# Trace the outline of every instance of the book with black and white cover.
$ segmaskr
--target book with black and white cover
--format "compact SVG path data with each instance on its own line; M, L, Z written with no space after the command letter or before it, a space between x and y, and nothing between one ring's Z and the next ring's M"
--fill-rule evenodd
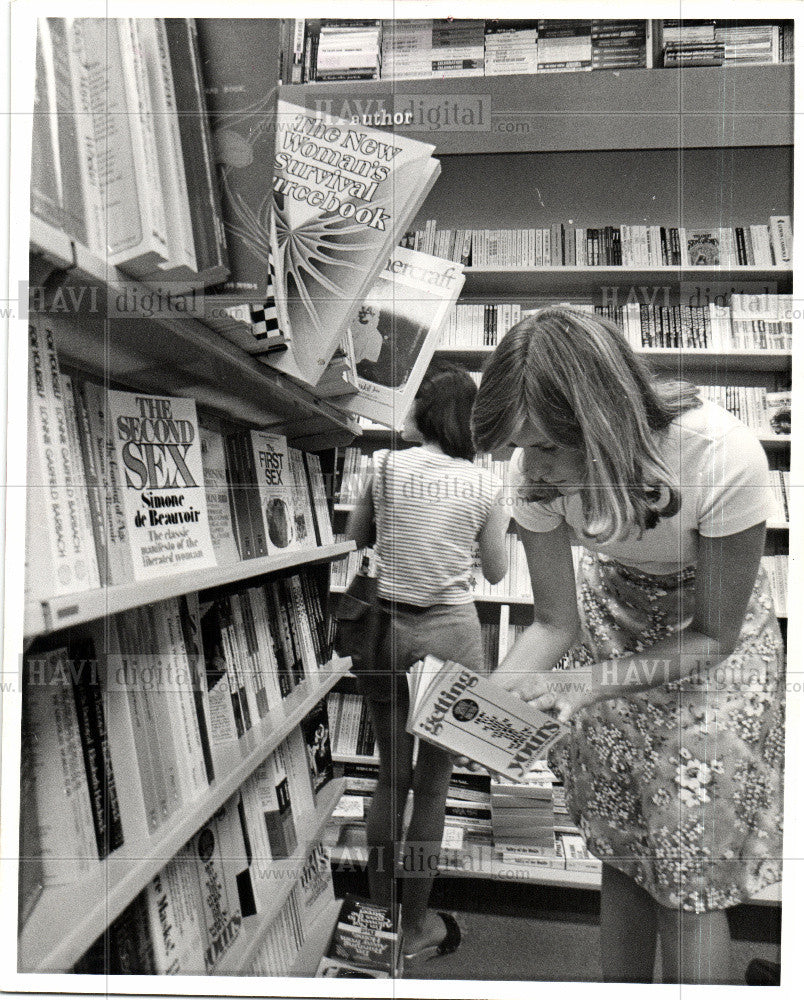
M553 717L534 708L490 680L454 662L427 656L409 669L410 708L407 724L407 731L454 753L465 756L491 771L515 780L524 780L534 760L545 758L550 749L565 735L566 728Z
M792 431L791 415L792 411L792 392L788 390L781 392L766 392L765 397L765 416L768 432L775 435L790 435Z
M306 749L306 757L313 789L316 796L333 777L333 766L331 744L331 734L326 699L322 699L305 717L300 724Z
M399 952L400 941L391 909L348 894L344 900L335 926L327 953L328 958L339 960L366 970L375 970L389 974L396 968Z
M205 970L208 975L217 970L231 949L241 930L242 918L236 879L245 862L244 851L238 855L236 840L232 835L232 824L240 822L236 812L228 803L196 833L190 842L199 886L199 893L202 904L201 915L204 934L204 950ZM231 851L231 841L235 839L235 852Z
M274 288L280 328L290 335L290 349L267 360L273 367L315 386L373 283L375 277L435 181L440 169L433 145L358 125L337 117L279 100L274 164L274 207L271 216L271 252L275 274Z
M209 527L200 438L195 403L192 399L108 390L108 421L119 471L123 510L135 580L147 580L171 574L214 567L216 563Z
M258 812L260 821L267 832L272 859L287 859L293 854L297 843L297 834L292 807L291 793L287 772L280 756L275 750L255 771L252 779L259 803Z
M306 467L310 499L315 517L316 536L318 545L332 545L334 540L326 485L321 466L320 456L314 453L302 452Z
M201 920L204 911L193 853L189 845L185 845L150 881L144 891L149 920L149 928L154 952L155 972L159 975L202 975L206 972L205 953L206 938Z
M260 518L260 537L264 538L268 555L297 547L296 514L294 503L295 485L289 459L287 440L283 435L260 430L252 430L247 433L247 475L253 486L249 493L252 511Z
M316 536L313 513L308 483L308 477L303 454L301 450L290 447L286 450L290 476L293 487L293 509L295 540L296 546L300 548L312 547L316 545Z
M442 327L464 284L463 265L399 246L387 259L351 325L358 377L358 393L331 402L340 409L366 417L391 428L400 428L417 392L435 350Z

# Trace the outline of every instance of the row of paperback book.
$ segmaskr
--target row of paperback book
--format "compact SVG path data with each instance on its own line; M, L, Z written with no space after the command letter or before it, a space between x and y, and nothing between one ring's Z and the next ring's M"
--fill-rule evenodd
M767 574L776 613L778 617L786 618L788 613L788 571L789 557L785 553L762 556L761 563Z
M40 599L233 563L243 559L332 543L332 532L319 457L290 447L283 435L256 430L224 435L217 420L198 417L194 400L119 391L60 372L52 324L41 314L33 314L29 326L29 375L27 563L26 590L31 597Z
M33 792L27 804L35 811L36 855L41 857L43 884L67 884L96 869L100 861L143 830L149 836L200 797L253 748L271 720L266 720L304 679L315 678L330 657L329 630L316 585L303 574L290 574L200 603L196 593L146 605L73 630L62 639L29 652L24 665L26 746L29 750ZM320 725L319 737L329 733L322 702L323 716L307 715L310 743ZM125 783L126 810L119 806L121 780Z
M792 394L790 390L778 392L770 391L763 386L720 385L716 386L699 386L701 393L727 410L759 434L766 436L791 435L791 420Z
M304 941L323 911L334 901L329 860L321 843L313 846L306 858L298 859L298 875L286 899L270 923L248 967L234 968L229 964L234 951L248 931L248 918L271 907L270 864L256 854L264 837L259 824L244 811L245 794L240 793L228 801L161 870L91 946L73 968L74 973L102 975L203 975L218 974L287 975ZM272 823L268 802L255 801L256 808ZM275 877L290 880L285 869ZM269 788L272 797L276 797L275 789Z
M774 505L776 509L772 519L774 523L788 525L790 520L790 505L791 501L790 488L790 471L783 469L771 469L770 478Z
M760 64L774 64L793 61L793 22L787 21L773 24L760 21L666 20L661 23L661 36L663 63L666 68L704 66Z
M792 296L771 293L743 294L734 292L727 306L712 301L705 305L658 305L630 300L621 305L596 305L581 301L558 303L611 320L622 329L632 347L637 349L659 347L721 351L746 350L792 350L792 328L793 306ZM458 303L448 315L439 344L440 349L472 349L496 346L511 327L537 311L517 303L487 304Z
M792 62L792 22L775 23L749 22L738 27L729 22L707 22L704 29L690 29L685 22L636 20L464 19L374 20L299 19L285 22L283 41L282 80L289 83L375 79L439 78L613 69L650 68L663 64L656 56L661 52L664 66Z
M357 756L371 758L376 757L375 746L375 737L366 701L361 695L349 692L333 691L327 697L327 710L330 721L331 744L333 759L342 756Z
M791 267L793 245L790 215L773 215L767 223L718 228L630 225L610 225L588 228L553 223L548 227L512 229L440 229L435 219L427 220L423 228L406 232L401 245L475 267L623 266L629 268L672 266L738 267L742 266Z

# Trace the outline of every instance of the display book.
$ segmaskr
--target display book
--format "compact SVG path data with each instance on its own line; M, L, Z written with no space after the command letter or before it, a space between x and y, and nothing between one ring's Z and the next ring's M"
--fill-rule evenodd
M355 897L349 893L344 899L325 955L320 961L316 976L331 978L390 978L396 971L400 955L400 937L392 911L388 907Z
M330 544L333 539L319 456L290 447L282 434L251 431L224 434L219 421L197 413L193 399L107 389L98 382L61 372L53 335L57 324L72 321L49 314L29 314L29 389L26 590L31 597L40 599L227 564L261 555Z

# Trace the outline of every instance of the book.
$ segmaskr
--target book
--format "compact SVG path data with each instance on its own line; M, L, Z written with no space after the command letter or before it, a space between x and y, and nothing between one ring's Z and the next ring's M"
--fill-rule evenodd
M333 777L333 765L331 749L330 730L326 700L322 700L304 718L301 723L301 730L304 740L307 763L315 797Z
M185 845L147 885L144 893L149 919L149 927L153 949L156 975L202 975L206 972L205 953L205 933L201 922L204 909L193 855L189 845Z
M358 393L332 402L338 408L369 418L382 425L399 429L411 405L437 345L441 329L463 286L462 265L398 246L386 261L372 288L351 325L358 373Z
M229 274L225 280L207 291L207 303L217 311L227 304L263 302L268 278L269 220L271 201L270 164L273 157L278 69L279 20L266 18L217 18L201 17L195 22L216 167L216 175L228 252Z
M243 920L237 886L237 875L245 865L245 851L242 845L242 835L238 838L239 817L230 800L191 840L191 851L195 862L201 902L201 917L204 934L204 957L206 973L211 974L219 968L239 935Z
M365 127L281 100L278 104L274 173L274 203L271 218L271 253L276 277L274 289L280 328L291 336L289 350L264 360L275 368L312 385L316 385L381 268L438 176L440 166L432 156L435 146Z
M179 572L199 570L217 565L210 534L199 430L195 402L185 398L149 395L108 390L108 417L120 478L124 523L129 542L135 580L146 580Z
M333 544L334 540L326 486L321 466L320 456L314 453L302 452L306 468L308 488L314 514L314 520L316 535L316 543L320 546Z
M488 679L477 674L457 663L428 656L412 666L408 673L411 704L407 724L408 732L478 763L487 769L515 780L524 780L533 762L545 758L550 749L563 737L566 729L551 716L534 708Z
M288 776L280 755L275 750L255 771L252 779L259 804L258 813L260 822L266 831L270 848L270 856L274 859L288 859L294 852L297 842L297 833L294 821Z
M227 248L215 168L215 161L201 69L196 20L189 18L165 18L164 23L174 87L181 149L184 165L195 255L197 284L205 287L223 282L229 273Z
M347 894L342 904L327 952L327 958L334 959L365 970L376 970L390 975L397 967L400 941L391 909Z
M792 433L791 413L792 409L792 391L783 392L766 392L765 397L765 415L769 432L778 435L788 435Z
M288 469L292 483L293 493L292 492L295 545L300 548L312 547L316 544L316 534L307 471L303 454L301 450L291 447L287 449Z
M247 491L251 501L252 521L259 519L258 550L263 543L267 555L298 547L296 512L294 500L296 489L286 438L282 435L260 430L252 430L246 433L246 461L245 472L250 485Z
M232 520L223 435L218 422L213 418L199 415L199 433L210 536L218 565L228 565L238 561L239 557Z

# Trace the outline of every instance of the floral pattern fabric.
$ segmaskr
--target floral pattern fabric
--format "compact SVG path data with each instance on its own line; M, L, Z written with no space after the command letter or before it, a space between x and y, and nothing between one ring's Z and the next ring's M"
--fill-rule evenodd
M748 900L765 886L781 880L784 725L784 650L765 572L760 567L735 652L724 662L689 678L595 704L575 714L568 739L552 763L564 777L569 812L585 836L591 853L627 874L662 904L698 913L720 909ZM645 652L648 665L650 645L686 626L693 614L695 570L691 567L667 576L648 575L601 554L585 551L579 569L579 604L585 627L584 656L596 661Z

